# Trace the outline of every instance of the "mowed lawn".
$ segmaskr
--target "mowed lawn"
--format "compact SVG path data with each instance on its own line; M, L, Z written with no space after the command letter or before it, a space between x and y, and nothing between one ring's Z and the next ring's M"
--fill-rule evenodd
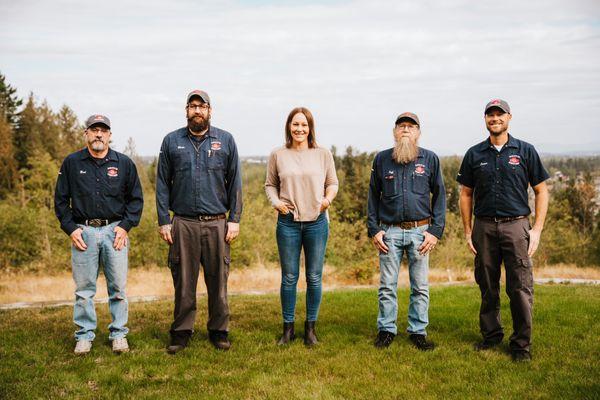
M232 313L231 329L232 349L228 352L218 352L212 348L206 337L206 297L199 298L197 331L189 348L173 357L165 353L172 310L172 302L139 303L130 305L130 353L117 356L112 354L107 337L108 312L106 304L97 305L100 326L91 354L81 357L73 355L71 307L0 311L0 399L57 398L96 399L142 398L195 399L214 398L237 399L428 399L432 398L517 399L600 399L600 286L556 286L535 287L533 358L531 363L513 363L508 352L507 339L512 329L507 297L503 294L502 314L506 330L505 346L488 352L475 352L471 346L479 339L478 324L479 291L475 286L432 287L429 334L438 346L433 352L420 352L412 347L402 332L386 350L375 349L372 344L376 334L377 294L375 289L345 290L325 293L317 328L321 343L314 348L305 348L300 339L284 349L275 345L281 329L278 295L232 296L230 302ZM409 292L402 288L399 292L399 327L404 331ZM303 331L304 296L299 294L297 334Z

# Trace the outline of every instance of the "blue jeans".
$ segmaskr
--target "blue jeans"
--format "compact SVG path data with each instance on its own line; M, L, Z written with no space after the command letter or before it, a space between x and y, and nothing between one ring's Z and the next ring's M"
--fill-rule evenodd
M424 232L428 228L428 224L407 230L397 227L389 227L383 224L381 229L385 230L384 241L389 249L387 254L379 253L380 268L379 309L377 324L379 331L387 331L397 335L396 321L398 312L397 299L397 285L400 266L404 251L407 255L410 281L410 301L408 309L408 325L407 332L411 334L419 334L426 335L426 328L428 324L429 291L428 278L428 266L429 254L423 256L419 254L418 248L424 240Z
M329 225L325 213L321 213L315 221L303 222L294 222L293 213L285 215L279 215L277 225L276 234L282 273L282 279L280 291L283 318L284 322L294 322L295 318L296 294L296 288L299 277L300 255L302 248L304 248L306 280L307 284L306 305L307 321L317 321L322 294L322 275L324 259L329 230Z
M118 225L118 221L102 227L78 226L83 229L82 237L87 246L86 251L81 251L72 246L72 270L76 288L75 293L74 316L74 322L79 328L75 333L75 340L92 340L96 337L94 331L97 325L97 320L94 305L94 297L96 293L96 283L99 272L99 266L102 265L107 283L107 289L109 297L109 305L112 321L108 326L110 333L109 340L125 337L129 331L126 325L128 318L128 303L125 292L128 264L128 243L119 252L112 247L115 236L114 228Z

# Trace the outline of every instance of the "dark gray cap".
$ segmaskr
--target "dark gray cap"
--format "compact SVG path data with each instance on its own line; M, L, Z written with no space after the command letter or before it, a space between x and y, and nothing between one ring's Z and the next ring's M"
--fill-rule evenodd
M94 114L89 117L88 118L85 122L85 129L87 129L91 126L97 124L103 124L107 126L110 130L111 127L109 118L103 115L98 114Z
M187 103L185 104L189 103L192 97L197 96L205 103L210 105L210 99L208 94L204 91L196 89L197 90L192 90L187 96Z
M484 114L488 114L487 113L490 108L496 107L509 114L511 113L510 108L507 102L503 100L499 99L494 99L490 101L486 105L485 109Z
M420 126L420 124L418 116L416 114L409 112L405 112L401 114L396 118L396 125L403 119L407 119L411 120L419 126Z

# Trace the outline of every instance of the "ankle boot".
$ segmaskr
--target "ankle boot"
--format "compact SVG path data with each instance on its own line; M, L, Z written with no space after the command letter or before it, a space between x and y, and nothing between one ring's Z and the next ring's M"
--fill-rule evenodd
M315 330L315 322L317 321L306 321L305 324L305 329L304 344L308 346L311 346L317 344L318 342Z
M279 341L278 340L278 345L283 345L287 344L293 340L295 339L294 324L294 322L284 322L283 325L283 334Z

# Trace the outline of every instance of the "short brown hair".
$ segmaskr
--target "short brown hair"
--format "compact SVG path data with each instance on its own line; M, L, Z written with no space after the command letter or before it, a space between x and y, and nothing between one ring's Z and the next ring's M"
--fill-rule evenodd
M290 125L293 118L296 114L301 113L306 117L309 126L308 143L309 148L313 148L317 147L316 140L315 130L314 125L314 119L312 114L307 108L303 107L297 107L292 109L287 118L285 125L285 132L286 148L291 148L293 140L291 134Z

